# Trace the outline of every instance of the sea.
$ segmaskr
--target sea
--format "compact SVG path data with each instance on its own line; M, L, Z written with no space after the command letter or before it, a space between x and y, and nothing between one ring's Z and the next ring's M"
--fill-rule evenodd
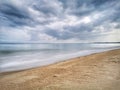
M17 71L22 70L38 67L47 65L63 61L68 60L72 58L88 55L95 53L107 51L116 49L120 49L120 43L1 43L0 46L0 73L3 72Z

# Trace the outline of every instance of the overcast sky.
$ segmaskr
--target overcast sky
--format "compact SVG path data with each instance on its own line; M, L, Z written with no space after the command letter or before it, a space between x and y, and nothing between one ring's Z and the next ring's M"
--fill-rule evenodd
M104 41L111 42L120 42L120 0L0 0L0 42L72 42L102 42L106 42Z

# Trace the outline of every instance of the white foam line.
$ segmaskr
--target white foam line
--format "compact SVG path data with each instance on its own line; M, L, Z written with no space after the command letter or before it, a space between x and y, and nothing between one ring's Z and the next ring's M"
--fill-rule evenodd
M112 49L107 49L105 50L86 50L74 53L64 54L54 56L49 58L49 57L45 59L41 59L43 60L39 59L27 60L26 61L18 62L16 61L10 62L0 65L0 72L1 72L16 71L26 69L35 67L42 66L46 65L51 64L62 61L73 58L83 56L89 55L95 53L107 51Z

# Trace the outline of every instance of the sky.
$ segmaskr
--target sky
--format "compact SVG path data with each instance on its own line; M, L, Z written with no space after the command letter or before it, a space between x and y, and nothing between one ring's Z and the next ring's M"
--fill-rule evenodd
M120 42L120 0L0 0L0 42L38 42L42 43L43 42L50 42L54 43L58 42L62 43L91 42Z

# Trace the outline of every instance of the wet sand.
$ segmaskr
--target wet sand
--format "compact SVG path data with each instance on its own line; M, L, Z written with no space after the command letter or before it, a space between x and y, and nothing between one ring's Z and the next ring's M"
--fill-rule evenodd
M22 71L7 73L1 73L0 76L0 90L120 90L120 49L116 49L118 50L113 50L100 53L93 54L86 56L76 58L50 65L32 69Z

